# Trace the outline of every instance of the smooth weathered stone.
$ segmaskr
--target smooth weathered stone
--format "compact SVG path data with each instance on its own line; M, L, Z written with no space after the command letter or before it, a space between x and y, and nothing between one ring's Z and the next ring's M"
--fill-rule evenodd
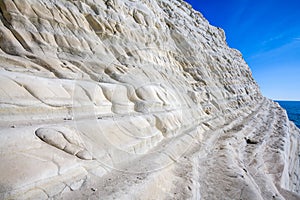
M299 199L300 191L300 131L288 118L286 112L276 103L263 97L248 67L239 51L228 47L224 31L211 25L200 13L192 9L190 5L180 0L0 0L0 165L0 199L198 199Z

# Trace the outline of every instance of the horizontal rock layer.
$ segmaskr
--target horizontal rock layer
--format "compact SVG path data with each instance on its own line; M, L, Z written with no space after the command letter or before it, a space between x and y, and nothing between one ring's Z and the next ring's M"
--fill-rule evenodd
M1 117L0 144L0 195L1 199L84 199L88 198L123 199L286 199L299 199L300 189L299 173L300 169L299 130L289 121L285 111L277 104L262 96L249 68L238 51L227 46L224 31L210 25L203 16L182 0L76 0L1 0L0 5L0 88Z

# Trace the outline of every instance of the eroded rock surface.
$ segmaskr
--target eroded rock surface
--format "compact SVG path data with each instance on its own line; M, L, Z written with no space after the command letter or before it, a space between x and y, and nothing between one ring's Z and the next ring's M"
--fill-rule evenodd
M206 19L185 2L180 0L0 0L0 108L1 116L0 127L0 199L7 199L294 199L300 199L300 131L288 120L286 112L277 104L262 96L249 68L238 51L227 46L223 30L210 25Z
M53 128L41 128L37 129L35 133L37 137L38 137L43 141L50 145L51 145L68 153L72 155L76 155L79 158L86 160L90 160L93 158L92 157L86 149L81 139L76 132L76 131L68 129L64 127L55 127Z

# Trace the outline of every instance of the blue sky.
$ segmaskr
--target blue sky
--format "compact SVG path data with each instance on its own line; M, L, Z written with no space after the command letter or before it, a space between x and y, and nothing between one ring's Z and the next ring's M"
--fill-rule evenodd
M192 4L193 8L200 11L204 16L212 25L220 27L225 30L227 41L230 47L235 48L241 51L244 58L250 67L256 80L260 86L263 95L269 98L277 100L300 100L300 0L185 0L189 3Z

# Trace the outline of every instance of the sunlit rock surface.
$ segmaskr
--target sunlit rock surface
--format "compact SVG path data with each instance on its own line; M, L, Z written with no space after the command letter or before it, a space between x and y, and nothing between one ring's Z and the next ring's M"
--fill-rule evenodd
M300 147L299 130L288 120L286 112L277 104L263 97L239 51L227 47L223 30L210 25L203 16L182 0L0 0L0 7L0 70L1 116L0 127L0 199L203 199L299 199L300 189Z

